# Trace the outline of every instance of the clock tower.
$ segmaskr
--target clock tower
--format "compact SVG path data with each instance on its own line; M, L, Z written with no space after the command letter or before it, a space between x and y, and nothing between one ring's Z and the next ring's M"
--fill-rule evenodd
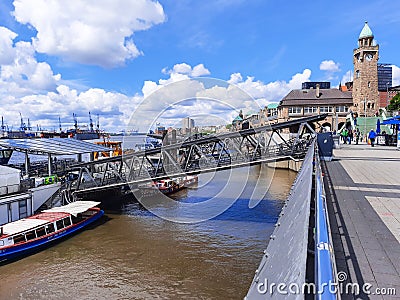
M353 111L357 112L359 116L374 116L379 109L378 75L377 68L377 64L379 57L379 45L376 44L373 34L366 21L358 39L358 48L353 50L353 62L354 68L353 85L353 89L352 93L353 97Z

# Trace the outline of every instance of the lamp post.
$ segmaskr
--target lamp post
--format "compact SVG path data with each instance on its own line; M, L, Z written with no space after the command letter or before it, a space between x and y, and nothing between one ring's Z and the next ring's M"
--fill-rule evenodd
M388 91L389 82L386 83L387 97L387 102L386 109L388 109L389 102L389 98Z
M366 117L367 119L366 112L366 106L367 102L365 97L363 103L364 101L364 129L365 141L368 142L367 139L367 121Z

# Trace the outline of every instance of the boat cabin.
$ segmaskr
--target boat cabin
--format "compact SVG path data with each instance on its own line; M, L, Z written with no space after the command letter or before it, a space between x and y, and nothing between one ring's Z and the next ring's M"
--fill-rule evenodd
M93 208L101 202L85 201L78 201L67 205L46 210L36 215L0 226L0 253L3 248L38 240L46 236L50 236L72 227L90 218L99 211L99 209Z

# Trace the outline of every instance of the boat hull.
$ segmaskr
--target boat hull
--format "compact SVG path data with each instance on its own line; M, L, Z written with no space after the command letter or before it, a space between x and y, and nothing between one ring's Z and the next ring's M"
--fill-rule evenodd
M96 214L89 218L79 223L69 227L67 227L50 235L45 236L42 238L34 240L30 242L25 243L9 247L10 248L0 249L0 264L4 264L29 255L37 252L44 249L57 242L68 237L81 230L85 227L93 223L99 219L104 215L104 210L99 210Z

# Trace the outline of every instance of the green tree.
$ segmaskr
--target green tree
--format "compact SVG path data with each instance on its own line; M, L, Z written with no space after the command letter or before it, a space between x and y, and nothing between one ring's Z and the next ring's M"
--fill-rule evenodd
M400 110L400 93L397 93L391 100L389 105L388 106L388 111L396 111Z

